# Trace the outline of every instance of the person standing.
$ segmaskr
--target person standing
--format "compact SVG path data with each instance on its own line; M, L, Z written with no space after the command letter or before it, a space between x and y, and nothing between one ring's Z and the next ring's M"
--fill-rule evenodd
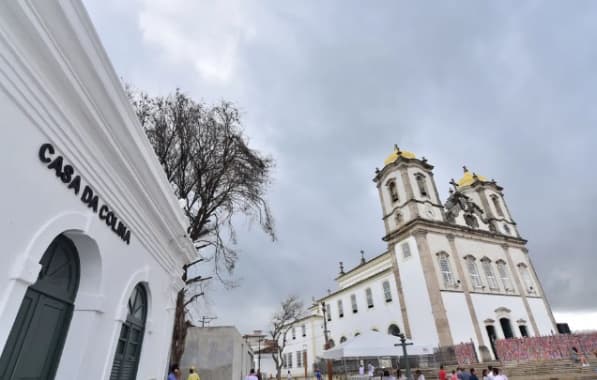
M368 376L372 377L374 374L375 367L370 363L368 363Z
M479 380L477 376L474 368L471 368L470 371L470 380Z
M471 375L469 371L466 369L461 368L461 379L464 380L470 380Z
M499 368L493 367L493 376L494 380L508 380L507 376L502 372L501 374Z
M446 377L446 373L443 365L440 365L440 369L438 374L439 380L447 380Z
M483 369L482 372L482 380L489 380L488 374L488 370L487 369Z
M315 372L316 378L318 380L322 380L322 374L319 368L317 368Z
M180 372L178 364L172 364L168 375L167 380L178 380L178 376Z
M456 370L452 370L450 378L450 380L458 380L458 379L457 375Z
M292 380L292 376L290 370L288 370L287 373L287 378L288 380Z
M249 373L246 377L245 380L258 380L258 377L257 377L254 369L252 368Z
M362 362L359 367L359 375L364 376L365 372L364 367Z
M415 372L415 380L425 380L425 376L422 373L420 369L417 369Z
M196 373L196 369L193 365L189 370L189 375L187 378L187 380L200 380L200 378L197 372Z

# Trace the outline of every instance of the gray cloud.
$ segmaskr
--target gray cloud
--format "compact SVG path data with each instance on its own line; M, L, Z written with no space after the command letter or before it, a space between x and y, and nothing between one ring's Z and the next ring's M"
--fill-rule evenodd
M202 312L219 314L221 322L237 324L241 330L264 327L277 302L288 293L301 294L306 301L332 288L339 260L354 266L363 248L369 258L383 252L381 212L372 178L374 167L382 165L394 142L429 159L436 166L435 175L441 194L445 197L450 177L460 177L462 163L503 185L506 199L524 237L529 239L530 253L553 307L560 310L596 309L597 285L591 280L595 259L597 215L590 209L597 201L596 179L591 170L597 138L595 100L597 84L597 26L594 22L595 2L554 3L536 2L387 2L363 7L362 2L304 2L298 3L225 1L216 11L202 4L165 10L149 0L126 5L89 0L85 3L119 75L136 86L163 94L179 86L202 100L233 99L243 110L246 129L256 147L274 156L278 164L270 196L278 227L279 241L273 244L243 222L239 228L239 247L242 253L237 272L243 286L231 291L214 290ZM221 63L226 75L216 75L197 62Z

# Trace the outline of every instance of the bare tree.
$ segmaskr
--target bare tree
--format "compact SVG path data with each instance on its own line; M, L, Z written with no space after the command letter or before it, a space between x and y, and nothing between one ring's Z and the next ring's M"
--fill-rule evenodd
M302 301L299 300L297 296L291 295L281 302L281 307L272 317L270 334L274 342L277 342L277 344L272 352L272 357L276 367L277 379L281 380L281 369L285 363L285 359L283 352L286 346L288 331L292 328L294 323L304 315L304 310Z
M187 319L187 307L204 293L202 289L195 286L212 277L201 277L187 278L187 269L196 262L211 262L213 274L227 286L232 286L231 275L238 256L233 246L236 242L233 224L233 216L241 214L257 221L265 233L275 240L273 219L265 198L265 192L269 184L273 160L248 147L248 141L242 131L239 111L228 101L211 106L196 102L177 89L173 95L162 97L153 97L141 92L136 92L127 87L131 102L160 162L189 221L188 236L194 241L198 254L195 262L185 265L183 278L186 286L178 293L170 361L178 364L183 354L187 329L190 323Z

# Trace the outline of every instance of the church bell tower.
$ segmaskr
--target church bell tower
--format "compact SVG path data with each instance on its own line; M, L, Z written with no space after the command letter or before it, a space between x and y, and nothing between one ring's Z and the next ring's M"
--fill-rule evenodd
M423 219L435 221L441 221L445 219L442 205L440 201L436 185L433 176L433 166L429 164L426 158L417 158L415 154L401 149L395 145L393 152L386 158L382 169L376 169L374 180L378 189L382 208L384 224L386 231L386 235L396 231L416 219Z

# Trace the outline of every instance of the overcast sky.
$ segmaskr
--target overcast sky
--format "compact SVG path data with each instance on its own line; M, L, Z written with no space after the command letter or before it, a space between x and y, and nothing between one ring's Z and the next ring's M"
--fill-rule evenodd
M376 167L381 167L394 144L430 159L441 196L445 199L450 178L460 178L463 164L478 173L497 180L523 237L529 240L530 253L553 308L566 320L595 323L597 306L597 232L597 177L593 170L597 141L597 22L597 2L483 1L438 2L412 1L261 1L85 0L85 4L118 75L131 84L154 94L167 94L179 87L196 99L211 102L230 99L242 110L245 129L253 146L277 160L269 199L275 216L279 240L273 244L259 229L246 223L239 225L240 260L235 274L242 285L231 291L214 289L198 315L218 315L217 324L235 324L242 333L264 327L281 299L294 292L307 302L333 288L339 260L348 268L358 263L360 249L370 258L384 251L381 209L372 177Z

